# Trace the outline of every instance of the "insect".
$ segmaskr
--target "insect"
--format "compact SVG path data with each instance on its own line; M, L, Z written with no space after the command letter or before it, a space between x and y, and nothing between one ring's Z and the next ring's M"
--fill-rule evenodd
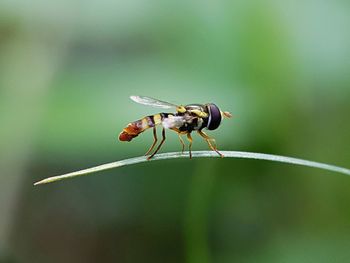
M210 149L218 153L222 158L223 156L218 150L216 144L215 139L210 137L202 130L205 128L209 130L214 130L218 128L223 118L231 118L232 116L229 112L220 110L214 103L201 104L177 105L149 97L141 96L130 96L130 99L140 104L165 109L175 109L177 113L160 113L148 116L130 123L123 130L119 135L119 141L130 141L149 128L153 128L153 132L154 140L151 146L145 155L150 159L159 151L166 139L165 132L166 129L170 129L174 131L178 134L180 142L182 146L182 152L184 152L185 144L182 138L182 135L186 135L189 142L189 155L192 159L192 138L191 133L195 131L207 142ZM162 140L152 154L151 153L158 141L156 128L158 125L162 126Z

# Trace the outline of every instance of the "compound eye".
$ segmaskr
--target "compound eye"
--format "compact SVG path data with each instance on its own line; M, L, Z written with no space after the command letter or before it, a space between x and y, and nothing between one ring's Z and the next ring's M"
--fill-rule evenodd
M209 104L207 105L209 114L207 128L209 130L214 130L219 127L220 123L221 123L222 117L220 109L214 104Z

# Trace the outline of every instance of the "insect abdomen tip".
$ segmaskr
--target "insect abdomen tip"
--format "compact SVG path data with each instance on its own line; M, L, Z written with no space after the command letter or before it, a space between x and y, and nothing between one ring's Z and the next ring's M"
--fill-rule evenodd
M122 141L130 141L136 136L134 135L129 134L124 131L120 133L119 136L119 140Z

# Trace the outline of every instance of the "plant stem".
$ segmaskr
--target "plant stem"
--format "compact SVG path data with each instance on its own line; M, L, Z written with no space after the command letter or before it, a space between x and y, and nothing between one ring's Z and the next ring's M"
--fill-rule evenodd
M155 155L151 160L147 160L147 157L143 156L123 160L105 164L98 166L62 175L50 177L34 183L36 185L50 183L66 179L90 174L102 171L124 166L146 162L149 162L161 160L181 158L187 158L189 157L187 153L182 154L181 152L172 152L168 153L164 153ZM327 170L348 175L350 175L350 170L346 168L336 166L328 164L305 160L296 158L277 155L258 153L249 152L229 151L221 151L225 158L242 158L264 160L286 163L305 166ZM210 151L196 151L192 152L192 158L215 157L220 157L216 152Z

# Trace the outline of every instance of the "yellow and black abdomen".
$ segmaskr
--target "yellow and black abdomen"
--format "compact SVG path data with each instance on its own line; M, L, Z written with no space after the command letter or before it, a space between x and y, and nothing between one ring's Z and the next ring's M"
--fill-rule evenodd
M122 141L130 141L144 131L150 128L154 127L162 122L162 121L167 114L165 113L160 113L153 115L147 116L141 119L128 124L119 135L119 140Z

